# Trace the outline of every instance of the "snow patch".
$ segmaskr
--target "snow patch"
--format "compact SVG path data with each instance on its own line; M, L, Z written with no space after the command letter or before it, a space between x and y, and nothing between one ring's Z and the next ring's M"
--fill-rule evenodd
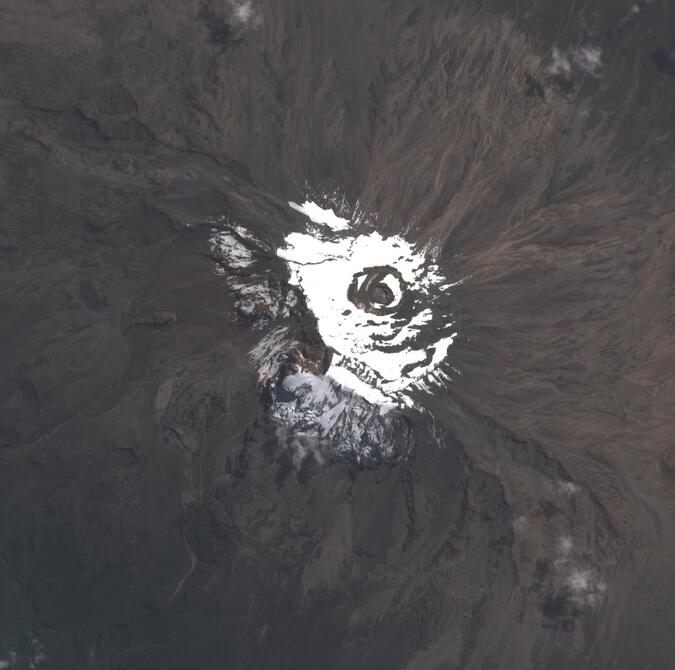
M325 225L335 231L346 230L350 227L350 221L335 214L332 209L324 209L312 201L306 200L303 204L299 204L289 201L290 207L306 216L315 223Z
M280 383L270 408L270 416L277 425L277 437L292 453L296 467L310 454L321 464L327 457L340 456L369 461L389 460L405 456L411 448L414 439L409 428L399 415L380 411L377 405L348 390L329 376L306 373L298 373L285 377Z
M315 223L324 224L328 229L288 234L284 246L276 253L289 263L291 284L303 290L308 307L315 314L321 338L337 353L327 374L370 401L384 406L409 405L408 392L442 363L455 336L448 309L435 309L436 304L451 285L426 254L399 235L385 237L377 232L358 234L349 221L309 200L302 205L290 202L290 206L306 215ZM393 293L392 306L401 310L386 310L382 313L359 309L348 297L349 286L361 273L376 268L391 268L399 274L406 290L405 296L401 283L390 276L383 281Z
M265 335L255 347L250 352L250 356L254 363L257 371L258 379L258 383L263 386L276 377L279 371L279 367L284 358L293 344L288 328L284 327L280 327L273 330Z
M214 252L219 255L223 262L231 268L238 269L246 268L253 264L254 258L251 250L246 247L241 240L228 231L218 231L213 234L210 240L211 247Z

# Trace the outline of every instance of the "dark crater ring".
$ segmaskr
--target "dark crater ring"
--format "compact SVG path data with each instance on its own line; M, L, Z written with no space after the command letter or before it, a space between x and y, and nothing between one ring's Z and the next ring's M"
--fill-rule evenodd
M405 295L407 286L400 272L392 266L375 266L364 268L361 272L355 273L348 289L348 298L357 308L369 313L381 315L393 314L399 309ZM396 300L396 294L386 281L389 277L398 283L400 294L400 299Z

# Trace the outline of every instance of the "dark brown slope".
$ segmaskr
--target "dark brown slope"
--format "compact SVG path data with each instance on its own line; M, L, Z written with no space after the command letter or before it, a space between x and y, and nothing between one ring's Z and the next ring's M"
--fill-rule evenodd
M561 3L382 2L254 1L248 22L238 23L228 2L5 3L0 8L0 372L1 522L0 660L58 668L664 668L673 666L673 418L673 174L675 98L673 15L664 3L568 5ZM426 401L447 441L442 450L423 438L410 464L362 472L339 465L294 471L266 423L246 358L252 330L233 320L231 298L204 255L202 223L225 212L276 239L296 225L284 201L301 195L304 185L339 189L379 214L382 229L403 230L437 245L448 274L465 282L457 294L458 338L451 361L459 372L447 393ZM554 45L570 60L579 47L600 48L602 65L594 75L573 64L569 75L551 72Z

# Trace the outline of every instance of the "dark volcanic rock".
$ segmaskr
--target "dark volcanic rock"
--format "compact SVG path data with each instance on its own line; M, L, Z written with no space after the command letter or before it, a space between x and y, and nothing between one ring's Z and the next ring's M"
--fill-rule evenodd
M133 320L132 325L137 326L153 326L157 327L166 326L174 323L178 320L176 314L172 312L162 311L156 311L158 312L153 312L136 317Z
M336 0L123 0L119 2L4 0L0 13L0 643L0 668L194 669L199 668L425 670L434 668L670 669L675 658L673 481L675 124L674 29L669 3L597 1L581 7L559 2ZM437 261L455 282L457 337L447 360L455 372L447 389L419 397L421 411L402 416L398 438L416 437L408 458L382 464L292 459L264 404L249 353L272 322L287 323L299 343L286 362L319 373L327 363L314 323L273 251L302 222L286 205L309 190L340 195L374 217L381 232L401 232L436 251ZM231 290L206 250L210 234L237 223L266 242L265 266L231 271L241 285ZM273 300L244 299L250 285L262 286ZM375 284L369 298L379 306L389 299Z

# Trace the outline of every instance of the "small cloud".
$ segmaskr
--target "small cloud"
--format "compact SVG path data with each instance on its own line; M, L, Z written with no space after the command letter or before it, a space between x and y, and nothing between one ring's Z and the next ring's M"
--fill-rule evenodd
M544 480L544 487L549 494L556 496L572 497L579 493L580 486L571 481L559 479L558 480L550 479Z
M572 52L574 62L580 69L593 76L596 76L598 71L602 66L601 58L602 52L599 47L586 47L577 49Z
M247 0L239 1L235 0L232 4L232 20L235 25L242 26L253 24L257 24L260 20L260 18L254 7L252 0Z
M571 74L572 67L568 58L562 53L558 47L553 47L552 54L552 63L548 70L555 75L559 75L567 77Z
M583 569L575 568L566 576L565 583L571 593L572 599L579 604L594 605L607 588L605 583L599 576L596 570L592 569Z
M576 569L565 579L567 584L573 592L584 592L588 590L592 581L592 574L590 570L580 570Z
M234 11L234 15L237 20L244 23L248 22L253 16L253 8L252 3L250 0L235 7Z
M277 426L276 435L279 443L290 451L293 464L296 469L300 469L307 458L313 458L316 463L323 465L325 461L321 446L321 442L317 439L316 435L309 431L294 431L292 426L286 425Z
M600 47L587 46L579 48L571 48L566 51L562 51L559 47L553 47L549 72L553 75L569 79L575 71L580 71L593 76L598 76L598 73L602 66L602 51Z
M558 541L558 552L561 558L565 560L568 558L572 551L574 545L571 537L567 536L561 536Z
M573 482L567 481L559 481L558 486L559 492L564 495L572 497L577 493L577 486Z
M525 516L521 516L513 521L513 526L514 532L518 533L523 532L528 528L529 524L528 520Z
M557 549L558 557L555 563L569 598L578 605L594 606L607 589L606 585L595 568L576 565L573 557L574 543L571 537L563 536L558 539Z

